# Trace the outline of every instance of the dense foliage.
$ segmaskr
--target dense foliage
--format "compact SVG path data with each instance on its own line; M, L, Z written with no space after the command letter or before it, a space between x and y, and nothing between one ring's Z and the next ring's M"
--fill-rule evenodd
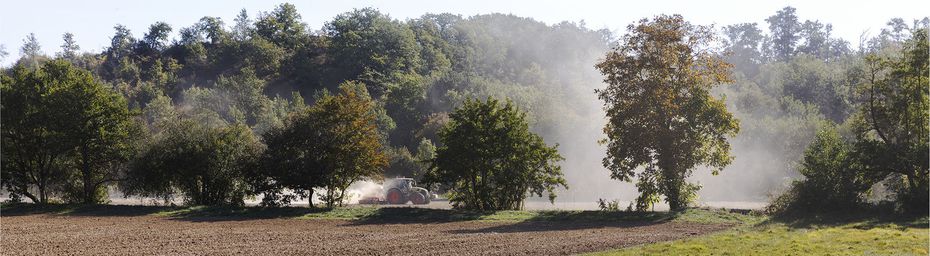
M155 136L130 164L126 181L122 183L123 191L128 195L135 195L159 198L169 201L179 195L188 203L194 205L242 205L246 196L250 194L249 186L244 178L244 173L261 149L261 145L246 127L242 125L219 127L209 127L190 120L181 120L166 127L166 131Z
M12 77L4 76L1 91L3 106L3 152L2 181L13 199L25 196L36 202L47 203L52 191L62 192L61 196L70 201L88 203L98 203L107 201L107 186L118 179L124 164L130 157L141 130L132 120L134 114L129 111L124 100L120 95L94 80L88 72L76 68L64 61L46 62L40 69L31 70L19 65L13 71ZM38 196L29 191L33 186L38 190Z
M734 65L733 74L734 84L717 91L726 95L727 106L741 122L740 134L732 140L735 158L729 169L740 170L718 180L705 180L705 187L729 187L716 191L711 196L721 196L755 188L769 188L768 192L777 197L772 208L786 209L786 199L797 195L798 183L813 179L806 186L843 189L836 197L819 193L807 193L811 197L799 199L800 206L811 202L826 204L821 207L795 207L818 211L833 211L848 208L851 198L858 204L892 201L903 209L911 205L924 210L922 203L905 202L906 194L927 195L928 188L919 188L919 181L909 185L903 170L929 170L917 161L910 161L911 167L897 166L891 162L904 163L904 158L924 159L927 151L909 156L903 151L894 153L886 148L866 146L882 140L874 126L870 112L894 105L900 112L889 115L890 119L878 114L882 129L909 131L912 149L928 143L915 143L927 126L903 123L922 120L916 116L926 116L926 108L920 95L925 95L928 87L907 85L921 81L920 64L927 54L925 48L915 46L926 43L921 34L930 24L929 19L915 20L911 25L899 18L891 19L875 38L863 38L856 50L849 43L831 35L832 25L810 20L801 22L793 8L787 7L767 19L770 34L765 34L754 22L724 26L726 60ZM805 156L818 131L836 130L849 153L849 165L839 170L823 164L832 156L822 155L811 161ZM818 178L840 174L864 179L848 181L861 185L849 186ZM869 96L883 90L888 96ZM909 190L904 188L913 188L916 193L901 193ZM913 171L913 177L919 177L921 171ZM911 97L893 97L897 93ZM837 199L836 204L825 201Z
M524 199L530 194L541 196L545 191L551 201L555 199L554 189L558 186L566 186L558 161L564 160L555 147L548 146L539 135L530 132L524 113L520 111L509 101L502 104L496 99L490 98L485 101L469 100L450 114L450 122L440 133L441 146L437 149L435 157L432 161L432 168L425 178L428 183L440 183L450 186L449 199L453 206L457 208L480 210L509 210L522 209Z
M292 4L282 4L273 10L251 17L243 10L230 25L216 17L205 17L189 27L177 29L161 22L155 23L138 39L125 26L117 25L109 47L99 54L82 52L71 34L64 35L62 49L56 58L90 71L96 79L127 99L126 109L142 112L139 123L146 127L146 136L135 136L145 142L157 144L182 119L213 128L245 125L258 137L281 130L289 116L320 100L322 89L335 90L340 83L358 81L369 92L382 152L386 154L388 166L364 171L393 176L421 177L426 171L426 160L432 159L439 140L437 133L448 121L448 111L466 99L492 96L509 98L529 112L528 120L534 129L549 134L572 134L572 127L562 122L567 120L582 121L590 114L584 105L575 104L598 85L589 64L607 48L609 33L585 28L583 24L565 22L549 26L535 20L500 14L482 15L466 18L450 14L429 14L406 21L399 21L371 8L359 9L339 15L318 31L309 30ZM32 36L27 42L16 68L34 69L48 60ZM247 176L254 189L262 190L282 187L262 181L262 164L254 164ZM319 183L311 186L320 189L333 185ZM325 182L353 181L339 177ZM140 175L122 170L122 174ZM271 201L285 202L270 196ZM170 39L174 31L179 37ZM25 185L27 191L35 186Z
M636 210L646 210L659 201L659 196L664 196L672 210L681 210L692 200L700 186L686 181L695 166L704 165L714 168L715 174L731 162L729 138L738 133L738 122L727 110L722 100L713 97L710 92L715 86L729 82L729 65L706 47L715 41L710 28L692 25L677 16L661 16L629 26L629 33L620 40L619 45L596 66L606 77L607 88L598 91L599 98L604 101L609 124L604 128L608 153L602 162L612 173L611 178L629 182L635 177L640 194L636 201Z
M786 7L765 20L766 24L746 23L725 26L718 30L692 25L675 16L664 16L666 26L633 24L638 30L618 39L607 30L591 30L583 22L550 24L511 15L493 14L466 17L450 14L429 14L402 21L370 8L357 9L336 16L317 30L304 23L294 5L283 4L253 17L243 10L232 22L206 16L187 27L175 28L161 21L153 24L139 36L120 24L102 52L84 52L72 34L64 34L60 52L46 57L34 34L26 37L14 66L0 70L2 140L0 181L13 200L103 202L108 188L117 185L131 195L185 198L189 203L237 204L254 194L270 205L281 205L301 197L325 199L337 205L346 183L364 177L424 177L440 149L449 147L441 136L454 119L450 113L470 99L502 98L524 113L527 130L559 146L565 181L577 189L554 191L579 201L602 195L629 197L624 186L606 179L609 172L641 185L641 208L671 194L676 208L682 207L701 185L700 196L727 201L759 201L809 179L814 191L844 191L831 200L846 201L855 195L858 202L893 201L902 210L927 209L927 86L926 20L892 19L881 32L854 45L832 35L832 25L799 18L795 9ZM616 76L610 84L674 85L667 88L695 88L696 94L657 90L635 92L642 96L656 96L654 102L625 98L648 106L679 107L677 112L655 113L639 108L606 109L616 119L606 120L597 96L629 96L607 90L600 73L593 63L624 63L622 55L608 53L612 46L631 49L673 45L699 47L660 51L678 55L640 61L648 79ZM327 166L368 166L363 169L313 169L320 161L303 162L305 169L294 164L317 156L338 155L350 149L288 140L315 132L299 129L305 125L334 128L336 116L355 115L365 135L363 152L376 152L367 164L343 157L328 160ZM619 136L616 129L607 129L608 139L618 143L607 150L611 154L646 148L617 145L663 146L677 165L645 171L643 166L663 167L657 162L639 161L602 169L599 160L605 152L597 143L604 123L630 123L646 129L669 115L672 121L694 129L626 130L637 132ZM348 111L340 88L348 83L366 111ZM170 168L161 160L170 159L211 166L205 169ZM830 183L830 176L869 177L854 186ZM226 154L207 157L152 150L158 147L200 154L209 152ZM353 139L358 134L329 131L333 138ZM513 208L515 198L494 202L501 208ZM835 128L838 140L817 133ZM722 36L719 44L704 44L713 34ZM689 41L672 42L678 33L688 34ZM202 187L206 184L228 184L226 188ZM847 152L842 154L806 154L806 152ZM9 55L0 45L0 58ZM662 141L688 144L659 145ZM838 170L838 162L851 162Z
M287 120L284 126L274 128L263 135L267 148L260 161L259 172L255 176L257 191L264 193L263 204L270 205L278 205L287 204L296 197L305 197L312 200L314 189L323 189L326 193L320 197L328 206L341 205L347 188L354 182L366 179L380 179L381 171L388 163L377 129L373 104L363 84L346 83L341 85L338 93L334 95L325 92L315 105L296 113ZM291 194L284 193L283 189L290 189Z
M856 125L857 152L865 156L862 160L863 172L890 178L895 182L904 183L897 187L898 200L904 210L911 212L927 213L930 209L930 162L926 153L930 150L930 94L928 82L930 78L930 69L928 57L928 28L925 23L922 27L911 28L912 36L898 47L899 54L888 56L869 55L866 60L868 68L860 93L867 103L861 105Z
M853 149L853 144L844 140L835 128L829 127L819 132L804 154L803 162L800 166L798 171L804 176L803 180L794 181L786 192L775 199L769 207L770 211L785 214L824 211L840 211L853 210L862 205L862 196L876 180L876 176L861 172L861 166Z
M850 97L858 102L848 108L857 108L855 112L844 114L840 119L848 131L845 139L829 125L821 131L809 146L799 167L803 180L794 181L786 192L778 197L768 209L774 212L784 214L816 212L844 211L864 206L871 194L892 194L893 198L877 198L881 201L894 201L897 209L905 212L925 214L930 208L928 194L930 190L928 175L930 168L927 157L928 145L927 136L930 129L927 79L930 69L927 65L927 23L915 23L914 27L897 27L896 40L890 40L891 31L885 30L881 41L873 41L874 44L884 44L864 53L862 72L849 75L855 83L851 85L855 90ZM905 29L910 30L910 37L903 34ZM898 24L893 20L890 25Z
M927 135L930 125L927 121L930 111L927 86L928 69L927 62L927 28L915 29L911 38L900 45L898 56L883 56L873 53L866 56L867 68L858 93L863 102L855 116L850 119L853 132L852 142L843 142L834 131L821 133L809 147L800 170L805 179L793 183L790 190L776 200L769 210L781 213L815 212L848 210L865 203L866 196L875 183L883 181L896 196L897 208L905 212L926 214L930 205L928 178L929 166L927 156L928 146Z

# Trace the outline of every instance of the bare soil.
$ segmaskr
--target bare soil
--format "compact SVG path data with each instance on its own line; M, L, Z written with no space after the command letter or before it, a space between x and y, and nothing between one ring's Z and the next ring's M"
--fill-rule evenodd
M531 255L560 255L599 251L701 235L729 228L728 224L706 224L671 222L630 222L554 221L500 222L474 221L440 222L383 222L340 220L307 220L284 218L252 219L210 218L176 218L147 215L103 216L88 216L53 214L29 214L17 216L3 216L0 220L1 232L0 255L222 255L237 254L260 255Z

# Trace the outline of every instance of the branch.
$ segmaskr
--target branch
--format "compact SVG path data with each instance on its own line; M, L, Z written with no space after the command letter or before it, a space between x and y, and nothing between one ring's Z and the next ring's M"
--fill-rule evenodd
M875 99L874 100L875 88L875 75L877 71L875 70L874 66L870 65L871 70L870 75L870 83L869 98L870 96L869 105L869 110L872 123L872 127L878 134L883 141L888 145L889 141L883 132L878 125L876 115L874 103Z

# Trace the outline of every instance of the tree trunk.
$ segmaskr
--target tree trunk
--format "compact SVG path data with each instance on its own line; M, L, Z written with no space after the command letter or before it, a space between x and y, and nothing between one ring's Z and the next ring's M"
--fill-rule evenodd
M679 181L676 176L675 178L670 177L666 177L668 180L666 186L666 200L668 203L671 211L677 211L684 210L685 205L681 197L681 193L682 181Z
M917 181L918 181L916 175L910 174L911 173L905 175L905 176L908 182L909 189L913 189L911 190L918 188Z
M665 151L666 153L660 156L659 163L661 170L662 179L659 185L661 185L660 190L664 189L665 191L666 201L669 205L671 211L679 211L685 209L687 202L682 199L682 189L685 183L683 173L678 169L680 168L676 161L670 156L673 152L670 145L667 145Z
M40 175L40 179L42 179L37 182L36 186L38 190L39 193L38 200L39 203L44 204L48 203L47 188L47 180L45 175ZM28 192L28 186L27 186L22 189L26 193L24 194L29 194L31 199L35 202L36 202L36 198L30 194Z
M47 201L40 199L42 197L37 198L36 196L31 193L28 192L27 188L23 188L20 194L30 199L34 203L39 204L43 204L47 202ZM42 191L41 189L40 192Z
M48 197L46 191L45 186L40 186L38 187L39 193L39 199L42 204L44 204L48 203Z
M327 189L327 195L326 193L327 198L326 203L327 208L331 208L330 209L334 207L336 201L335 190L336 189L331 186L330 185Z
M315 207L312 200L313 200L313 196L314 192L313 189L309 189L308 196L308 208L315 208Z
M82 160L81 169L83 185L83 202L86 204L93 204L97 203L95 199L95 189L93 185L90 163L89 162L89 153L86 144L81 146L81 154Z
M29 192L29 185L25 185L22 189L22 193L31 199L35 203L44 204L48 203L48 198L47 191L49 178L52 169L51 164L51 156L48 160L44 160L47 158L43 157L39 162L36 170L38 170L37 177L33 176L32 179L36 184L39 193L37 197Z

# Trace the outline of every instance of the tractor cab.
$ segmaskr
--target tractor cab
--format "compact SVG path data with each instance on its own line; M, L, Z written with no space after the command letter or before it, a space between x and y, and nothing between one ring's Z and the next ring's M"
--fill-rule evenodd
M407 190L415 186L416 183L417 182L410 178L397 178L395 179L388 179L388 181L384 183L384 190L386 191L391 189L392 188L397 188L403 190Z

